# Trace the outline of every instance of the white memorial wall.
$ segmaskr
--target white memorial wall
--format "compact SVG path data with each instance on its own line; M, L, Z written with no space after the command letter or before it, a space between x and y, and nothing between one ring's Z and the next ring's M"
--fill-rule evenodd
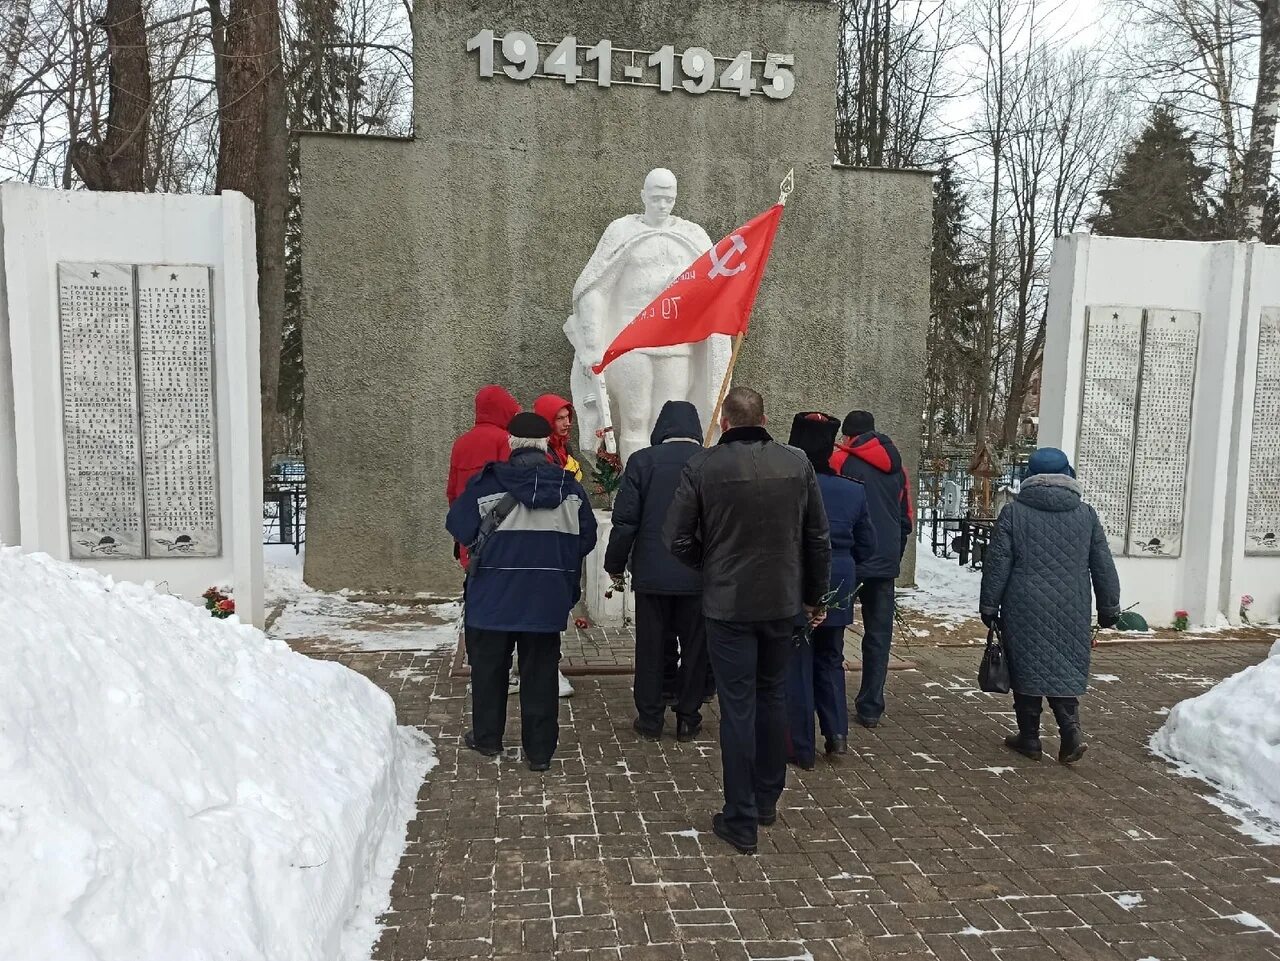
M258 327L252 204L234 192L216 197L49 191L20 185L1 185L0 198L0 541L93 567L121 580L148 582L198 603L210 586L231 585L242 620L263 625Z
M1239 621L1240 595L1253 595L1255 618L1280 620L1280 551L1266 546L1268 529L1276 528L1278 404L1275 386L1280 359L1272 350L1280 307L1280 249L1234 243L1166 242L1076 234L1058 239L1052 267L1039 431L1041 445L1062 447L1073 460L1087 500L1098 511L1119 570L1125 606L1132 604L1152 625L1168 625L1181 608L1197 626Z

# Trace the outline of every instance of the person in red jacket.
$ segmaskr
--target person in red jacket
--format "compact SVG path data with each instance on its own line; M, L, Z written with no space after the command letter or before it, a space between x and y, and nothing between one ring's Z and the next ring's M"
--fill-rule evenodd
M472 477L490 462L508 460L510 453L507 425L520 410L520 406L511 393L501 386L489 385L478 390L475 399L475 422L473 427L458 438L452 447L446 492L447 501L452 504Z
M573 424L573 408L571 402L555 394L544 394L534 401L534 412L545 419L551 426L552 432L549 439L548 452L549 459L571 473L579 482L584 478L581 466L568 447L568 440Z
M508 423L521 408L511 393L501 386L488 385L478 391L475 398L475 422L473 427L458 438L452 448L446 490L447 501L450 505L463 491L471 477L480 472L486 464L496 461L505 462L510 454ZM465 570L468 560L465 545L455 545L455 556Z

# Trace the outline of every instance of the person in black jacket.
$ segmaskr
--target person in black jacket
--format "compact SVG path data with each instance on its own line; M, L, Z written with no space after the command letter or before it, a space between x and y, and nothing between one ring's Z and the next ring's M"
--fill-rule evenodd
M643 739L658 740L664 725L664 648L667 637L673 633L679 644L679 667L676 685L677 741L692 741L700 731L706 669L705 627L701 607L701 575L673 556L662 540L662 527L686 463L701 450L702 429L695 405L682 401L667 401L661 409L650 439L652 446L629 456L612 512L612 530L604 558L604 569L619 587L629 560L636 605L636 637L634 695L637 715L632 727Z
M735 386L724 399L721 442L689 459L664 527L664 540L677 558L702 571L703 606L721 713L720 733L725 800L723 811L713 817L712 832L742 853L756 852L758 826L775 823L777 802L785 785L786 717L784 687L796 616L803 612L815 624L821 621L819 606L828 589L831 559L828 523L814 470L805 453L773 441L765 426L763 399L755 390Z
M895 613L895 581L901 571L901 562L913 525L911 496L900 453L888 435L876 432L873 414L856 410L848 414L842 425L843 440L832 457L832 467L843 475L862 482L866 491L871 519L876 529L877 549L872 559L858 563L859 581L858 596L861 602L864 628L862 644L862 680L855 704L858 723L867 728L877 727L885 710L884 689L887 676Z

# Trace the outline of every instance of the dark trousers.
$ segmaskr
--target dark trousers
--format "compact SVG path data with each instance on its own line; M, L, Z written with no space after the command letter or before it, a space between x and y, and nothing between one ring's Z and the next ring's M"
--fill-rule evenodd
M661 732L665 713L664 682L668 638L674 636L678 641L679 664L675 687L677 716L682 720L695 725L700 722L707 659L705 621L702 612L700 595L667 595L636 592L636 639L634 697L640 727L651 733Z
M466 632L467 647L471 668L473 733L478 746L502 751L508 695L508 679L514 651L518 651L518 665L521 683L519 692L523 749L527 760L538 762L550 760L558 744L558 665L561 643L561 634L495 631L468 628Z
M725 802L723 811L726 828L734 838L748 845L757 843L757 815L774 811L785 784L786 770L785 745L786 732L785 681L794 624L793 618L745 623L707 619L708 646L714 669L721 715L720 734Z
M1038 734L1040 729L1040 717L1042 710L1042 697L1038 695L1030 695L1014 692L1015 713L1020 732ZM1060 733L1065 727L1077 725L1079 698L1072 696L1050 696L1046 698L1055 717Z
M808 762L814 761L816 753L813 718L816 709L822 734L827 738L848 735L848 720L844 666L844 626L821 626L814 630L810 641L794 645L789 660L786 697L790 746L789 753L793 759Z
M894 579L886 577L861 580L858 593L863 618L862 661L861 685L856 700L856 709L858 717L873 721L879 720L885 709L884 690L888 670L895 610Z
M679 685L679 671L680 649L679 639L673 626L668 626L663 638L663 675L662 688L664 703L674 705L678 699Z

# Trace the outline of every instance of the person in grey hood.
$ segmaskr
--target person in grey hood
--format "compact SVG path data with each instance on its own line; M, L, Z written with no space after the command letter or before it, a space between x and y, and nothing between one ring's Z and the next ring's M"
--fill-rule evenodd
M702 430L696 406L684 401L667 401L661 409L650 439L652 446L629 456L612 513L612 528L604 560L604 569L619 586L629 565L636 604L636 636L634 697L637 715L632 728L644 739L657 740L664 726L664 640L674 635L678 643L679 663L676 684L677 740L692 741L700 731L707 662L705 624L701 608L702 579L700 573L675 558L662 540L663 525L686 463L702 449Z
M981 619L988 627L1000 623L1009 662L1018 732L1005 739L1006 747L1037 760L1041 757L1040 724L1042 698L1047 698L1060 730L1059 762L1072 763L1080 759L1086 749L1079 721L1078 699L1087 690L1091 652L1092 594L1096 595L1099 625L1114 626L1120 614L1120 583L1104 530L1093 508L1082 501L1082 489L1065 453L1055 448L1040 448L1031 457L1017 499L1002 510L983 564L980 604Z

